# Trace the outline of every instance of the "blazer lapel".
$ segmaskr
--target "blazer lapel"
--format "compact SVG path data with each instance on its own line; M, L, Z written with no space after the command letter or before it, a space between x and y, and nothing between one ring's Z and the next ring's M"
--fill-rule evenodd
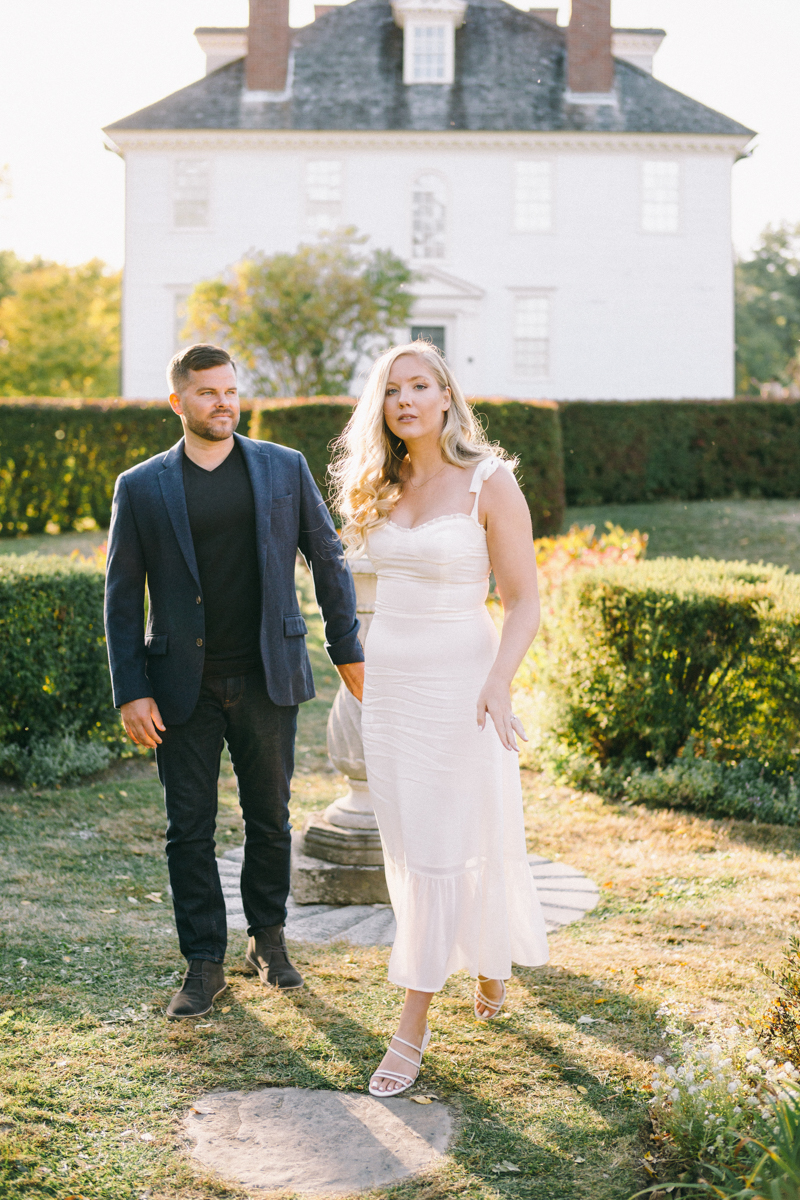
M267 549L271 526L272 487L271 464L268 449L263 444L234 433L236 441L240 447L249 473L254 499L257 549L261 580L263 580L267 562Z
M200 580L189 522L182 471L183 449L183 438L166 453L163 463L163 468L158 477L164 501L179 545L191 573L199 588Z

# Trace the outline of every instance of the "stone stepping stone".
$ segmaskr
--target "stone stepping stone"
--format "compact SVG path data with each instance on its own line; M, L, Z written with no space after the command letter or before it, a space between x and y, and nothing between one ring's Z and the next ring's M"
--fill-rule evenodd
M195 1142L193 1156L231 1183L271 1190L285 1189L296 1194L351 1194L394 1183L425 1170L446 1153L455 1125L449 1108L438 1102L422 1105L403 1097L385 1101L362 1094L291 1088L271 1088L250 1092L220 1092L208 1094L193 1107L183 1124Z
M290 895L287 904L287 919L285 930L287 939L318 944L342 940L361 945L392 945L397 929L390 905L297 905ZM529 860L548 932L553 932L581 918L595 907L599 900L599 891L596 884L575 867L531 854ZM227 851L217 860L230 929L245 929L247 924L242 908L239 880L244 851L242 846Z

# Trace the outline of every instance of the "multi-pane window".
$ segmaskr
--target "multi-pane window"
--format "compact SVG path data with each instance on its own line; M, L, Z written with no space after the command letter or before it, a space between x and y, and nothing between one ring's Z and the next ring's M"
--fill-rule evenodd
M552 164L547 161L517 161L514 170L514 195L513 199L514 229L520 232L541 232L550 231L552 224Z
M422 174L415 180L412 201L412 256L417 259L441 259L445 257L445 233L446 201L444 182L435 174Z
M513 330L514 336L513 356L515 374L529 378L541 378L549 374L550 310L550 297L543 295L529 295L515 297L514 324Z
M408 31L412 37L412 77L414 82L444 82L447 71L447 36L452 34L448 26L442 25L413 24Z
M337 160L313 160L306 163L306 226L310 231L319 232L335 228L341 218L342 184L342 163Z
M657 160L642 163L642 229L647 232L666 233L677 232L679 227L680 175L678 162Z
M210 207L210 165L207 160L197 159L178 159L175 163L174 179L173 212L174 224L176 228L202 228L208 226Z
M438 325L411 325L411 340L414 341L418 339L430 342L434 346L444 355L445 353L445 340L446 330L444 326Z

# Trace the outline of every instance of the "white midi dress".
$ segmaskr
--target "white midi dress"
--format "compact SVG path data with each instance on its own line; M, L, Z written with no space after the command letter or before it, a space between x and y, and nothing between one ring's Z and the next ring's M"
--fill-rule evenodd
M499 638L486 606L490 568L485 531L478 521L478 499L483 482L502 464L496 457L479 462L470 487L476 498L472 513L439 517L408 530L388 522L368 536L367 554L377 573L376 608L365 646L366 665L362 728L367 775L383 845L387 882L398 928L389 965L389 981L403 987L432 992L441 989L450 974L460 969L490 978L509 978L512 962L532 967L548 961L546 928L526 854L519 767L516 754L503 748L489 717L482 732L476 723L476 701L497 653Z

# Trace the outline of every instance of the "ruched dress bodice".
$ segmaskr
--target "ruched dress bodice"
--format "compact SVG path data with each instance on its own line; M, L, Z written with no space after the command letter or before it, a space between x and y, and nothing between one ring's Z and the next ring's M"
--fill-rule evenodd
M485 531L476 519L481 483L501 464L493 457L479 463L471 483L475 498L473 513L439 517L407 530L389 521L369 536L367 551L378 577L375 613L366 642L366 670L362 726L367 773L383 843L387 880L398 927L389 970L392 982L422 991L438 991L450 973L461 968L491 978L508 978L512 961L535 966L547 960L546 931L526 855L518 761L500 742L489 718L483 732L477 725L477 699L497 653L498 636L486 606L490 568Z

